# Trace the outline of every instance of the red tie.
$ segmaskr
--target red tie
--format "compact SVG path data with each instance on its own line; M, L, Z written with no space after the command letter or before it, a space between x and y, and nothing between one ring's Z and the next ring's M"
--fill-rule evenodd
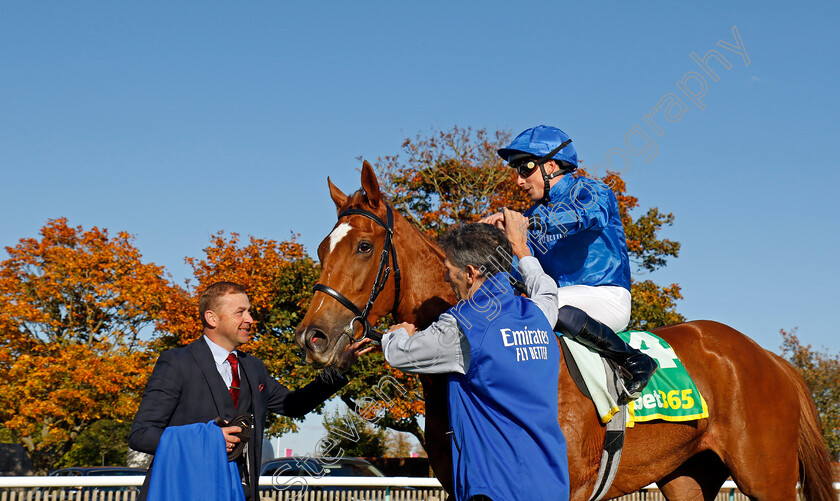
M232 376L232 383L230 387L230 393L232 397L235 409L238 405L238 400L240 388L240 379L238 371L238 358L234 353L230 353L227 358L231 366Z

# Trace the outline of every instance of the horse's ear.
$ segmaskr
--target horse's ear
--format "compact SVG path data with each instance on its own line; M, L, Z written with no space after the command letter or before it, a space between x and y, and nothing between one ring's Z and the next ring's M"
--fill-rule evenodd
M378 208L379 203L381 198L381 194L377 178L370 163L365 160L363 164L361 176L362 186L365 192L369 205L374 209Z
M343 207L346 202L348 198L343 192L332 183L328 176L328 183L331 197L334 202L336 206L337 210L339 210Z

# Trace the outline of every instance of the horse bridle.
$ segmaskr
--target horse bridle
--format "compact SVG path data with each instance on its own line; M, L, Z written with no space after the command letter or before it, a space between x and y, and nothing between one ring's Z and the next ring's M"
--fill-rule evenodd
M384 288L391 269L388 265L390 255L393 262L395 290L394 304L392 311L396 310L400 301L400 273L395 249L393 243L393 234L394 222L392 208L386 204L387 214L387 222L383 222L381 218L369 211L353 208L339 212L338 219L351 215L359 215L369 218L385 230L386 235L374 284L367 302L363 310L336 290L326 285L318 283L313 286L313 291L320 291L332 297L356 315L344 329L343 334L348 336L352 342L359 341L366 338L379 342L383 335L375 330L367 318L377 297ZM363 335L358 339L353 336L355 330L354 326L357 321L363 325Z

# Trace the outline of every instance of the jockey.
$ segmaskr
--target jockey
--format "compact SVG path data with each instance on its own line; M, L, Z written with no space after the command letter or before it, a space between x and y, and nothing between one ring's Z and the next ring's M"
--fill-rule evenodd
M577 154L567 134L558 128L541 125L524 131L498 153L518 174L517 185L528 193L535 204L524 213L530 221L528 245L545 270L558 283L559 313L555 329L600 353L604 357L618 364L627 394L620 399L620 404L636 398L647 383L656 367L654 360L625 343L614 333L627 328L631 312L630 270L624 230L615 195L609 187L597 180L571 174L577 167ZM501 227L504 223L504 214L498 213L481 220Z

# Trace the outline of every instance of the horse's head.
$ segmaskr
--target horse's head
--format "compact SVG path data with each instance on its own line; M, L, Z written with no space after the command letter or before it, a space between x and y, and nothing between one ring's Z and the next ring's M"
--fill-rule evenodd
M392 246L393 218L391 211L382 197L377 179L370 164L365 161L361 173L362 189L348 197L328 179L330 193L339 214L339 220L331 232L319 245L318 251L322 272L308 311L297 329L295 340L305 350L307 362L316 366L324 366L336 363L349 342L364 335L365 319L373 323L394 308L398 300L395 277L398 268ZM388 252L383 259L383 248Z

